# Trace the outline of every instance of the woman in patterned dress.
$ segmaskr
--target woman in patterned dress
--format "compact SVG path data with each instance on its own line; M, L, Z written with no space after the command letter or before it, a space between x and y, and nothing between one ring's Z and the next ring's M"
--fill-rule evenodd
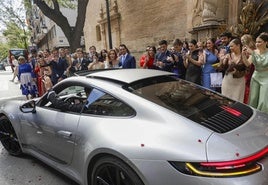
M31 98L32 98L36 97L38 93L37 88L37 86L33 79L33 71L31 66L22 55L18 59L19 63L18 72L18 78L20 82L20 88L22 92L22 94L26 96L27 100Z

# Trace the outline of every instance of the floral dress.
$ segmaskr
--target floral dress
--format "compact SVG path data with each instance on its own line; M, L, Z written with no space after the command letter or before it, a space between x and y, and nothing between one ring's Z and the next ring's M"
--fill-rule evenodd
M25 64L20 64L18 70L18 77L21 83L20 88L22 92L22 94L27 96L30 95L35 98L38 93L37 86L33 79L32 75L32 68L30 64L28 63L23 63Z

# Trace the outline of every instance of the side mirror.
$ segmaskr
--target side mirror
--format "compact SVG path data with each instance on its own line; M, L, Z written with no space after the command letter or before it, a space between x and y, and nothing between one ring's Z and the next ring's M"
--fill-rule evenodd
M21 112L26 113L36 113L36 105L34 100L31 100L21 105L20 108Z

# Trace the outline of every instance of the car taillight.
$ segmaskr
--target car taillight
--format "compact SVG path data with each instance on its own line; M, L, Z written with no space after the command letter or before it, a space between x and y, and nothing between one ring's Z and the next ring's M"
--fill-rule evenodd
M211 177L226 177L239 176L251 174L259 171L262 170L262 166L258 163L268 155L268 147L266 147L266 148L248 157L236 160L219 162L198 162L200 163L194 162L173 162L175 161L170 162L171 165L181 172L190 175L202 176Z
M237 117L241 116L242 114L240 111L236 110L233 108L226 106L221 106L221 108L225 110L227 112Z

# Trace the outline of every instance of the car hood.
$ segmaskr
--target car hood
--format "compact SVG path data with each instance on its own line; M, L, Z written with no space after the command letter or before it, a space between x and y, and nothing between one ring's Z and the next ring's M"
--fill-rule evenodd
M235 129L229 132L222 134L217 133L213 133L207 142L207 155L208 161L219 161L234 160L243 158L251 155L263 149L268 146L268 115L257 111L255 111L253 115L246 123Z

